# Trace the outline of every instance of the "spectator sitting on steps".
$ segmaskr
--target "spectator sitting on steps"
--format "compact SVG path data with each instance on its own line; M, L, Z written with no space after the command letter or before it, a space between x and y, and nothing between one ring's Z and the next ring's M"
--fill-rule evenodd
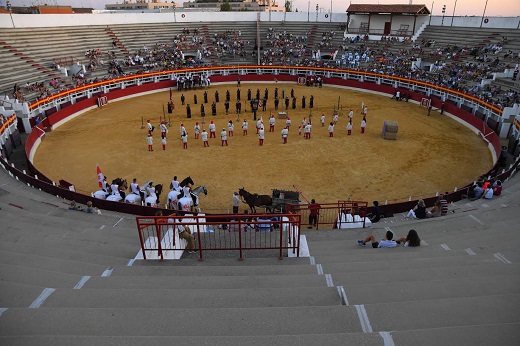
M406 237L402 237L397 240L396 243L399 244L403 243L405 247L415 247L420 246L421 242L421 241L417 233L414 229L411 229L408 233Z
M379 242L377 242L374 235L372 234L368 235L364 240L359 240L357 241L360 246L366 246L366 243L370 241L372 243L372 247L375 248L393 248L397 246L397 242L393 240L393 232L389 231L387 231L384 238Z

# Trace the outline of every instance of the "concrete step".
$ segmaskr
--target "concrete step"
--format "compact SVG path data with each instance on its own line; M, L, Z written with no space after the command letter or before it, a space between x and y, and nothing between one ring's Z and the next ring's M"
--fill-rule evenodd
M190 289L195 290L201 288L205 288L208 284L214 289L255 288L263 289L274 288L323 287L327 285L326 279L324 275L311 274L301 275L253 275L252 272L250 276L217 276L213 275L195 276L183 276L181 281L175 276L156 276L151 280L149 276L123 276L111 275L108 281L106 277L92 276L90 280L85 283L84 288L89 289L155 289L159 288L178 289Z
M332 274L337 273L364 272L379 271L383 270L392 271L415 269L426 269L455 266L477 266L492 263L503 263L493 256L458 256L455 261L451 256L436 258L417 258L411 261L405 259L389 261L385 260L385 256L384 251L392 251L392 249L371 249L361 248L370 251L381 251L381 261L376 264L372 262L342 263L329 263L323 264L323 272Z
M406 303L413 301L464 298L467 297L482 297L482 299L497 295L517 294L520 283L520 276L506 275L508 276L501 276L483 277L467 279L468 278L445 280L433 280L417 282L387 282L375 284L366 284L360 285L355 283L343 285L350 304L372 304L398 302ZM335 284L339 285L342 283L335 280Z
M52 271L21 266L0 264L0 281L2 282L35 286L39 287L70 288L74 287L82 277L81 275L60 273Z
M472 326L457 326L433 329L410 330L404 331L396 331L392 332L392 338L396 345L418 345L427 346L450 345L516 345L520 336L520 323L508 323L506 324L492 324Z
M150 264L146 266L136 266L128 267L116 266L111 275L118 276L146 276L150 277L165 276L202 276L206 275L223 276L249 276L253 273L260 276L269 275L290 275L317 274L316 266L306 265L274 266L268 265L258 265L253 268L248 266L246 261L243 266L185 266L179 261L172 261L154 262L148 261Z
M373 330L395 331L444 328L463 326L476 326L493 324L498 325L511 323L516 324L520 323L520 316L518 312L520 308L520 294L500 295L485 297L475 297L417 301L411 301L404 303L381 303L364 305L365 309ZM423 318L426 313L428 318Z
M53 336L65 334L87 336L196 336L244 336L321 334L348 333L358 333L362 330L355 307L343 306L328 306L326 307L292 307L197 309L143 309L127 308L123 309L109 308L105 309L99 308L84 309L58 308L25 309L15 308L9 309L2 314L0 326L0 336ZM30 324L22 323L31 320ZM295 324L295 316L299 317Z
M78 275L100 275L107 269L108 265L103 265L86 263L79 261L54 258L48 258L36 255L29 256L25 254L12 253L6 254L0 251L0 257L2 260L2 264L7 265L15 265L28 268L42 269L59 273L73 274Z
M268 265L273 266L310 265L309 258L305 257L290 257L292 258L285 257L281 260L276 257L259 258L247 257L247 252L245 252L243 261L240 261L238 257L236 258L220 258L216 257L206 258L201 262L198 257L194 257L183 259L182 266L202 266L206 267L217 266L259 266L257 265L264 266ZM171 266L172 264L168 261L162 261L137 260L131 265L136 266Z
M137 337L133 336L97 336L69 335L51 336L47 335L37 336L24 336L4 337L0 336L0 343L12 346L68 346L73 345L77 346L110 345L140 346L147 344L160 346L183 345L213 345L217 346L270 345L274 346L327 344L332 345L383 345L383 338L377 333L333 333L329 334L282 335L235 336L180 336L149 336L145 337L141 336Z
M128 307L146 309L211 309L226 308L232 306L236 308L289 307L332 306L341 305L341 300L336 287L313 287L283 288L213 289L211 282L207 281L203 288L194 289L171 289L157 286L153 289L58 289L43 303L42 308L124 308Z
M32 285L27 285L5 282L0 282L0 306L10 308L27 308L31 305L33 301L39 297L45 287L40 287Z
M515 264L505 265L500 262L495 263L484 263L477 265L458 265L454 263L450 266L428 268L428 271L421 268L408 268L404 269L395 266L395 270L390 271L378 268L369 272L357 271L359 272L337 273L332 274L332 278L336 285L353 285L376 284L399 282L409 282L434 281L449 280L457 278L460 279L473 279L481 277L486 277L491 278L495 276L520 275L520 264Z

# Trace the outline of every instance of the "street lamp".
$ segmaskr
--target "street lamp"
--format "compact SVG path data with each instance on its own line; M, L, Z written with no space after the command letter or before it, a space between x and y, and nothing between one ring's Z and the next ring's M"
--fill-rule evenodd
M443 26L444 19L446 10L446 5L443 5L442 12L442 17L441 26Z

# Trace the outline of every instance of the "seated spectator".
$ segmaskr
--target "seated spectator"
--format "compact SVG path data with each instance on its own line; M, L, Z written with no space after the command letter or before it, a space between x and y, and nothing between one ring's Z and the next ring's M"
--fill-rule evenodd
M366 243L370 241L372 243L372 247L375 248L393 248L397 246L397 244L393 239L393 234L391 231L387 231L384 238L379 242L375 241L375 237L373 234L369 235L363 240L358 240L358 244L361 246L366 246Z
M488 184L486 189L485 190L483 194L483 198L486 199L491 199L493 197L494 193L494 191L491 184Z
M427 212L427 217L429 218L433 217L437 217L441 216L441 204L440 200L437 200L431 210Z
M493 187L493 195L498 196L501 194L502 190L502 183L499 179L498 181L496 181Z
M179 234L179 239L184 239L188 242L186 250L187 249L189 254L197 252L195 250L195 240L193 235L189 227L185 225L179 225L181 224L177 225L177 230Z
M426 207L424 202L421 198L421 200L419 200L416 206L408 212L407 217L408 218L412 217L415 219L422 219L426 218Z
M475 196L474 200L479 199L483 196L484 190L481 182L478 182L476 186L475 187Z
M440 199L441 212L441 216L443 216L447 215L448 211L448 207L447 194L446 192Z
M88 201L87 203L87 207L84 209L83 210L87 213L94 213L95 211L93 207L93 205L91 201Z
M272 224L270 219L266 217L262 217L257 219L258 222L257 227L259 232L270 232L271 230Z
M415 247L420 246L421 242L421 241L417 233L414 229L411 229L408 233L406 237L402 237L397 240L396 243L399 244L403 243L405 247Z
M74 210L81 211L84 209L81 206L77 205L75 201L73 199L70 204L68 209L70 210Z
M370 216L370 221L373 223L380 221L381 215L381 210L380 210L378 201L373 201L374 209L373 207L372 213L371 213L367 216Z

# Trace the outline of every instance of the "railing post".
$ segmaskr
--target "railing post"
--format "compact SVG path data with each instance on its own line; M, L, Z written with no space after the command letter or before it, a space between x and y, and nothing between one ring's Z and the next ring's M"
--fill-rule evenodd
M282 260L283 258L283 228L282 230L280 226L279 228L280 238L280 247L279 256L279 260Z
M197 234L197 238L199 250L199 261L202 262L203 260L202 248L201 244L200 225L199 217L197 214L196 220ZM206 227L207 229L207 226Z
M300 251L300 247L301 229L301 215L298 215L297 217L298 223L297 221L297 226L296 228L298 233L297 234L297 257L299 257Z
M162 247L161 241L162 242L161 234L161 230L159 225L158 224L158 218L154 218L155 225L156 229L157 237L158 244L157 242L158 249L158 253L160 256L160 261L164 261Z
M143 259L146 260L146 252L144 247L144 243L142 235L142 230L140 226L139 220L140 219L136 218L136 221L139 235L140 243L143 255Z
M239 233L238 231L239 237L239 260L242 261L243 261L243 257L242 240L242 232L240 228L239 229Z

